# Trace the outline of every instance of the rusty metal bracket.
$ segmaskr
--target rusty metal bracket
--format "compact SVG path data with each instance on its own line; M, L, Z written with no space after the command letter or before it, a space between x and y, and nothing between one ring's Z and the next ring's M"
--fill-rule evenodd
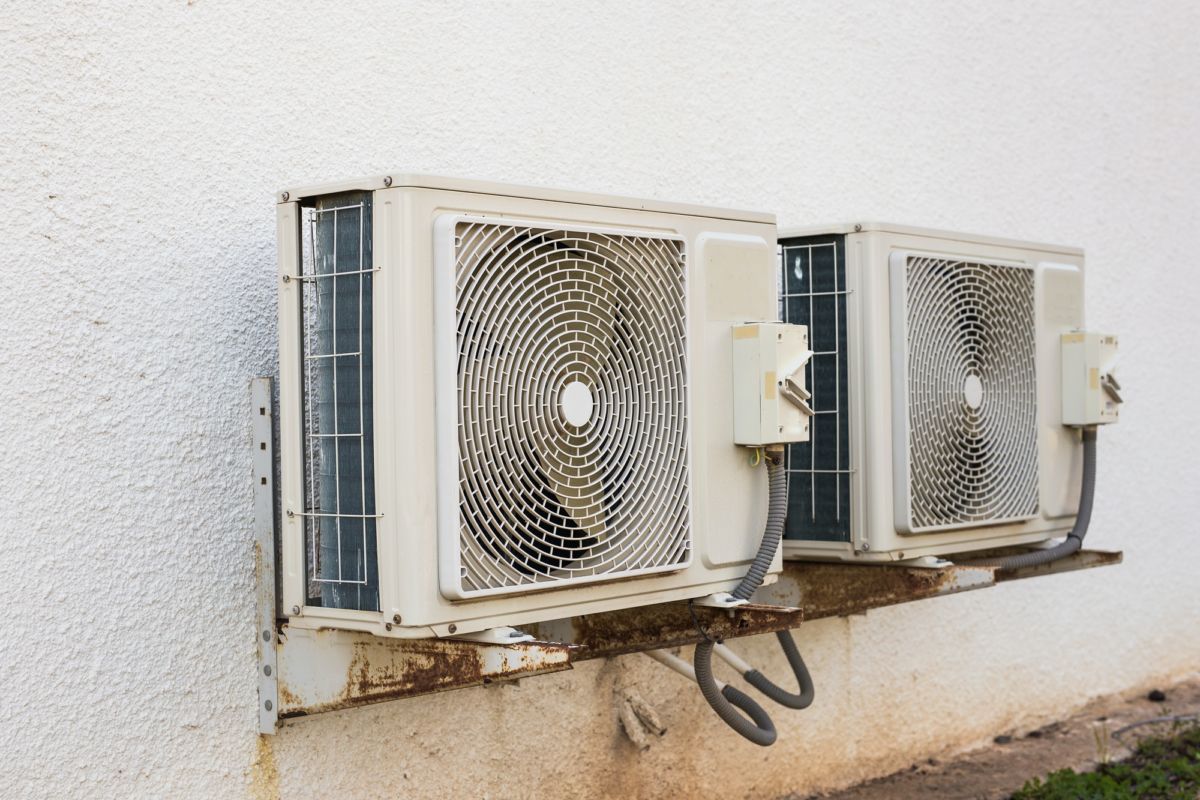
M281 637L279 683L279 715L284 718L316 713L571 669L572 657L579 649L572 645L544 642L529 642L511 645L489 644L449 639L389 639L355 631L289 629L285 625Z
M703 640L705 635L713 639L728 639L796 628L803 622L804 612L799 608L759 603L748 603L726 609L690 605L686 602L674 602L556 620L523 626L538 639L568 641L581 647L575 661L695 644Z
M994 569L949 565L935 568L879 564L865 564L798 562L785 562L783 572L775 583L761 588L755 595L755 601L785 603L801 606L808 620L863 613L871 609L990 587L995 584Z
M281 719L570 669L578 661L695 644L705 638L730 639L795 628L807 620L862 613L871 609L995 586L997 582L1120 563L1121 553L1084 551L1048 567L1012 574L1000 573L991 567L949 565L935 569L896 565L787 562L776 583L760 589L750 604L724 609L674 602L549 621L522 626L536 641L506 644L445 639L387 639L364 632L283 628L279 637L278 712Z
M1123 560L1120 552L1084 550L1050 564L1012 571L947 563L931 567L908 565L786 562L775 582L760 589L750 602L726 608L680 601L541 622L521 627L534 641L523 641L507 629L474 639L391 639L357 631L292 629L276 620L275 518L272 383L268 377L251 382L255 527L256 629L259 730L273 734L280 719L572 669L573 662L688 645L707 639L724 640L797 628L806 620L863 613L871 609L995 586L1001 582L1118 564Z
M254 494L255 534L256 621L255 639L257 660L259 732L269 734L275 733L278 716L276 606L274 491L274 469L272 383L271 378L255 378L251 384L252 469Z
M1066 557L1047 564L1013 570L996 572L997 583L1049 575L1060 574L1099 567L1116 565L1122 563L1124 554L1120 551L1088 550L1081 550Z

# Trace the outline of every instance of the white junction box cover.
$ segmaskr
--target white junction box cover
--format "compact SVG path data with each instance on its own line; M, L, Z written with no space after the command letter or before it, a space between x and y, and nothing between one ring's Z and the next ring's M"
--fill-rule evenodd
M1109 424L1117 422L1122 401L1121 388L1116 375L1118 339L1115 335L1086 332L1074 332L1062 335L1063 418L1064 424L1078 426Z
M295 189L277 194L280 286L281 559L283 608L292 626L348 628L394 637L444 636L731 591L756 554L767 512L767 479L735 443L733 325L777 318L774 217L769 214L452 178L394 175ZM796 427L796 414L785 408L779 424Z
M806 326L781 323L752 323L734 327L732 332L734 353L735 440L738 444L752 446L806 441L808 437L811 397L806 388L805 367L812 355L808 347L808 332Z

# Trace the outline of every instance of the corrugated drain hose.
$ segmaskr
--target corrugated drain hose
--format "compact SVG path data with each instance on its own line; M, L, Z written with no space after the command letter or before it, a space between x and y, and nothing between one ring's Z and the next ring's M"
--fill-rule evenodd
M763 747L773 744L776 738L776 731L768 715L751 697L729 685L719 688L713 676L711 664L714 642L706 639L695 647L694 664L696 679L706 700L722 720L742 736ZM761 544L754 560L746 575L732 593L733 598L748 600L761 585L773 560L783 534L787 510L787 479L780 452L768 453L767 463L769 486L768 516ZM789 632L784 631L777 634L800 685L801 695L789 695L756 671L744 675L748 681L776 701L793 708L804 708L811 702L813 693L812 682ZM749 721L737 710L746 711Z
M1084 427L1082 431L1083 457L1083 470L1077 516L1073 527L1065 540L1053 547L1028 553L1005 557L964 562L968 565L995 567L1001 570L1012 570L1050 563L1080 550L1089 526L1093 506L1096 470L1097 432L1096 427Z
M799 683L800 694L788 693L768 679L760 672L756 670L743 674L745 680L771 699L790 709L800 710L808 707L814 700L815 690L811 677L790 632L791 631L777 631L776 636Z

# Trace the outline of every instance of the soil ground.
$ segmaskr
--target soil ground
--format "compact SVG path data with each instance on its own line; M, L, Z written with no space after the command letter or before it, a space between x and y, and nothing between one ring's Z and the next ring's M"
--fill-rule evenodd
M893 800L931 797L940 800L1005 800L1028 780L1068 766L1080 772L1092 769L1104 758L1114 761L1126 758L1139 737L1167 730L1166 725L1147 725L1113 737L1124 726L1161 716L1200 713L1200 675L1186 681L1163 689L1165 699L1151 700L1148 692L1098 699L1070 718L1020 735L1014 732L999 733L994 745L943 760L932 758L912 766L908 770L834 793L812 795L790 794L779 800Z

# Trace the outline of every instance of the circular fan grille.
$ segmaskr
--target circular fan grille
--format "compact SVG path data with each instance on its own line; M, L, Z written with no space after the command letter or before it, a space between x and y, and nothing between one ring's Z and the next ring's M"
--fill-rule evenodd
M685 354L686 304L683 246L680 241L651 237L463 222L456 228L461 588L464 594L530 588L530 584L581 582L677 568L687 562L690 548Z
M909 429L909 517L914 528L927 530L977 523L1027 518L1038 513L1038 489L1035 325L1033 271L1025 267L966 262L914 256L907 261L907 409Z

